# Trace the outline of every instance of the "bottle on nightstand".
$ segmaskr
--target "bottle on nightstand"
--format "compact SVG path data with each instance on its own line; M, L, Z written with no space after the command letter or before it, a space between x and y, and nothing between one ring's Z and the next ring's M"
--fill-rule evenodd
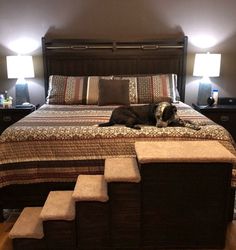
M218 103L218 90L216 89L214 89L212 93L212 96L214 100L214 104L217 105Z
M2 94L0 94L0 107L3 107L4 97L4 95Z

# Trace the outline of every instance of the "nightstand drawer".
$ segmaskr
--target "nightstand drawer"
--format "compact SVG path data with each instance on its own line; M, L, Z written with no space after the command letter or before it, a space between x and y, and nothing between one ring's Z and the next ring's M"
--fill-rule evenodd
M228 130L235 139L236 139L236 129L235 131L236 123L236 114L220 114L222 113L216 114L209 114L209 112L206 116L211 119L218 124L221 125Z
M221 115L220 117L220 121L223 122L230 122L231 118L230 120L230 116L226 115Z
M6 115L2 117L2 119L3 123L7 123L12 122L12 117L8 115L9 116Z
M201 113L207 116L207 117L211 119L217 123L221 124L222 125L226 124L231 123L232 125L236 123L236 114L228 113L221 112L217 113L203 112Z

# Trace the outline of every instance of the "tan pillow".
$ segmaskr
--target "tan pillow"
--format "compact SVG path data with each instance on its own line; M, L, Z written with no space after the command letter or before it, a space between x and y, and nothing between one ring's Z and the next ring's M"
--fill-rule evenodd
M129 80L110 80L100 79L99 84L99 92L98 105L102 106L105 105L129 105Z

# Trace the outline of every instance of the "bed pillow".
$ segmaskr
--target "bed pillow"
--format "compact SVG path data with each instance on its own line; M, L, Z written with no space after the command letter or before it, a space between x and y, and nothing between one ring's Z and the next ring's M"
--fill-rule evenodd
M48 95L46 99L46 104L85 104L98 105L98 84L100 79L111 79L111 76L91 76L87 77L79 76L69 76L53 75L49 77L49 86Z
M99 84L99 92L98 105L102 106L105 105L129 105L129 80L112 80L100 79Z
M156 103L160 101L174 101L174 102L179 100L179 96L177 88L177 74L159 74L161 75L141 76L130 76L114 77L114 79L125 79L129 80L129 95L130 103L134 104L141 103Z

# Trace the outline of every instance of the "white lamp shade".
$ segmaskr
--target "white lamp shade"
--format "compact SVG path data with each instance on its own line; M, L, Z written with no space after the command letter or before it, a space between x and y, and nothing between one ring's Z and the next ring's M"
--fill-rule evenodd
M34 76L34 70L32 56L7 56L7 74L9 79L14 78L33 78Z
M220 76L221 55L222 54L199 53L201 54L195 54L195 60L194 65L193 76L208 77L216 77Z

